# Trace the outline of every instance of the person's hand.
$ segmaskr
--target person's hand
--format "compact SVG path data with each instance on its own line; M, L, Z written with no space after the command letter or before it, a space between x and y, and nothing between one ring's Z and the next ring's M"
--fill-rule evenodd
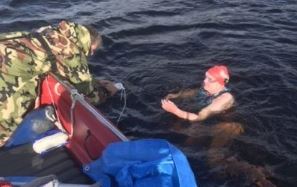
M45 26L41 27L35 30L35 32L41 33L42 32L47 29L51 29L53 27L49 26Z
M111 97L112 96L119 90L113 85L115 84L111 81L107 80L97 80L101 86L105 87L108 91Z
M164 110L171 113L175 113L178 109L178 108L172 101L164 99L162 99L161 102L162 105L161 105Z

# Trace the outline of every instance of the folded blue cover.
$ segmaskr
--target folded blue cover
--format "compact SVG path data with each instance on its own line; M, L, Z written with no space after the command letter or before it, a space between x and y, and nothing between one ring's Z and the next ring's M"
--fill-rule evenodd
M50 106L47 106L33 110L29 113L27 114L23 120L19 125L5 145L5 147L12 147L32 142L37 139L43 136L50 135L48 134L43 134L46 132L51 129L53 129L55 125L54 124L51 120L47 118L46 113L49 110L53 110Z
M103 187L154 187L152 186L161 187L193 187L197 186L194 175L184 154L174 146L165 140L157 139L143 139L141 140L112 143L105 149L102 155L99 159L84 166L84 172L96 182L100 182Z

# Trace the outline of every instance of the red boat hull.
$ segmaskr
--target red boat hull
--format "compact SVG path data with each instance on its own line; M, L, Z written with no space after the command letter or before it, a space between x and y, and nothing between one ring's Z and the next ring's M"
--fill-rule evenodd
M89 163L91 161L99 157L106 146L110 143L118 141L126 141L127 139L124 135L113 126L111 122L104 117L100 111L91 105L84 99L82 95L75 94L75 89L70 85L59 80L53 75L49 75L44 80L41 87L40 101L40 105L44 105L53 104L55 107L57 116L64 129L71 135L67 147L81 164Z

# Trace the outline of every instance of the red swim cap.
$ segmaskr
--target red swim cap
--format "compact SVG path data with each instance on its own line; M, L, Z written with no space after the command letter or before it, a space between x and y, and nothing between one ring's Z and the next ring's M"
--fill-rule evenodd
M215 66L214 66L209 69L208 69L207 73L213 77L218 83L224 86L229 80L229 75L228 68L226 66L222 65L217 65Z

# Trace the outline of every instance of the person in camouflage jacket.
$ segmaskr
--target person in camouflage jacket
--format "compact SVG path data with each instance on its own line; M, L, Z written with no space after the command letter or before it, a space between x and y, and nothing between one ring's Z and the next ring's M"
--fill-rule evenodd
M101 46L101 37L95 30L90 27L81 25L71 22L65 21L61 21L57 27L50 26L41 28L34 32L35 34L27 32L16 32L0 34L0 146L5 142L20 123L28 111L34 107L35 100L38 96L38 91L41 78L51 71L55 71L56 74L66 79L76 87L80 93L84 94L95 103L100 103L104 101L106 97L114 94L116 89L107 81L103 82L106 86L99 86L98 81L92 78L88 68L87 57L93 54L94 51ZM40 38L36 37L36 32L46 43L47 47L42 43Z

